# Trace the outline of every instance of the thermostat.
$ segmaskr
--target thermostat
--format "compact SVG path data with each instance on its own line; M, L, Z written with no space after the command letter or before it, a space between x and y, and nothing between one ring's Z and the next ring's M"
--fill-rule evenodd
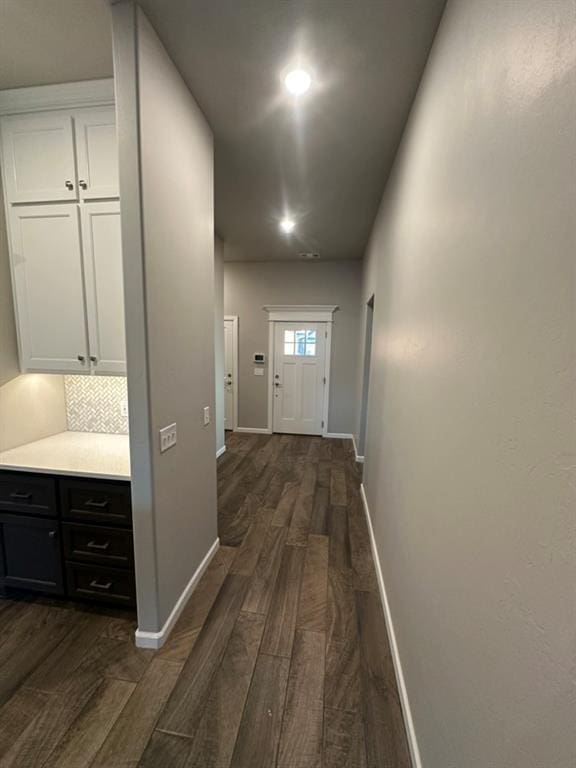
M265 364L266 360L266 355L263 353L254 353L253 360L254 364Z

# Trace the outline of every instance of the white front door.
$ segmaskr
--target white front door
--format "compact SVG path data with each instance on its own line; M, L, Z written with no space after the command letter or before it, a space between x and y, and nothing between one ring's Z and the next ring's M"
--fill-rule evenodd
M234 333L234 320L224 320L224 376L225 406L224 427L227 431L234 429L235 387L236 387L234 364L234 346L235 342Z
M273 432L317 435L322 434L323 411L325 392L325 361L326 349L325 324L310 322L275 322L274 338L273 401Z

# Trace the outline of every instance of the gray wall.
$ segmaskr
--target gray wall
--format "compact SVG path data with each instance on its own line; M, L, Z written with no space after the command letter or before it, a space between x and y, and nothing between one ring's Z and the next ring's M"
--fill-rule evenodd
M215 319L215 413L216 439L216 450L218 451L225 446L224 414L225 404L224 377L224 325L223 321L224 313L224 244L216 235L214 247Z
M67 430L65 390L63 376L54 374L24 374L14 378L0 387L0 452Z
M268 376L254 377L253 352L268 352L268 317L261 307L267 304L337 304L341 308L334 314L328 430L332 432L353 433L356 424L358 404L357 385L359 358L358 340L359 330L359 312L362 265L360 261L292 262L226 262L224 274L224 301L225 315L239 315L239 427L267 428Z
M364 298L376 291L375 330L365 471L366 489L424 766L428 768L567 768L576 764L576 688L574 678L574 632L576 624L576 479L575 374L576 134L575 5L569 0L506 2L499 0L454 0L449 3L381 207L369 249Z
M213 147L211 133L194 100L143 13L128 1L113 5L114 54L120 148L120 176L127 321L128 378L139 630L158 632L217 536L215 442L214 422L203 427L203 407L209 405L214 414L214 276ZM177 421L178 444L160 455L158 429Z

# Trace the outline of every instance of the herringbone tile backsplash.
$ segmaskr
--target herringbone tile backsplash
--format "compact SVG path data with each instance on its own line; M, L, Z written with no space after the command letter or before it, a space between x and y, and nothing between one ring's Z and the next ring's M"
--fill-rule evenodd
M105 376L80 376L68 375L64 377L66 399L67 421L68 430L78 432L90 432L120 434L128 434L128 418L123 412L123 404L127 403L127 382L125 377Z

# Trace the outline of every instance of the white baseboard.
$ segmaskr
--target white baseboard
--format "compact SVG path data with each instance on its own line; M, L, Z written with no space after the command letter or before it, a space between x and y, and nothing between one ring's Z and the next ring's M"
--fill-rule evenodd
M329 438L349 439L353 439L353 435L350 433L336 433L328 432L322 435L324 436L322 437Z
M271 434L271 430L267 428L259 428L241 427L237 427L234 431L242 433L268 434Z
M137 629L135 634L137 647L159 650L162 647L185 606L195 589L199 581L219 547L219 538L217 538L211 547L181 594L173 609L161 630L158 632L148 632Z
M391 613L377 549L367 500L364 485L361 483L360 490L368 527L373 558L375 564L381 600L383 606L389 640L396 677L407 734L412 760L413 768L422 768L422 763L405 681Z
M357 447L356 440L354 435L352 435L352 439L356 463L364 463L364 456L359 456L358 453Z
M216 451L216 457L217 459L226 452L226 446L224 445Z

